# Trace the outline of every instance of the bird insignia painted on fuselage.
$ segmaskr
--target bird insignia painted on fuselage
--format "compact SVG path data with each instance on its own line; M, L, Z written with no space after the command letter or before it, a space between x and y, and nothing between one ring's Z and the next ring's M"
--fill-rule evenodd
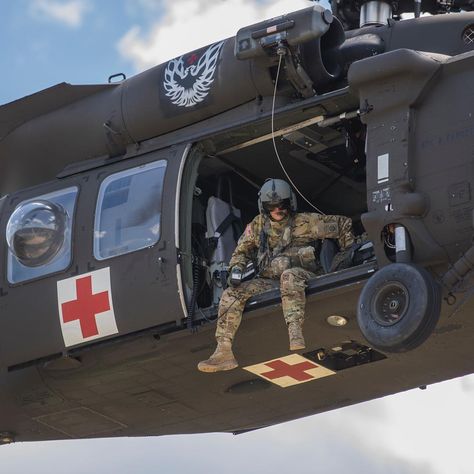
M195 54L189 55L185 61L184 56L169 61L166 67L163 84L165 91L165 95L170 98L172 103L180 107L191 107L203 101L206 97L214 80L218 57L224 42L220 42L212 45L199 57Z

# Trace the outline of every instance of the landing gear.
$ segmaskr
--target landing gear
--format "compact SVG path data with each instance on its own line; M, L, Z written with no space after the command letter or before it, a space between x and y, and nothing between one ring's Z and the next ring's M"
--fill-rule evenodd
M357 317L359 326L364 336L373 347L385 352L404 352L415 348L422 344L432 332L439 318L441 306L441 290L431 275L423 268L408 263L394 263L383 268L371 277L363 289L359 298Z

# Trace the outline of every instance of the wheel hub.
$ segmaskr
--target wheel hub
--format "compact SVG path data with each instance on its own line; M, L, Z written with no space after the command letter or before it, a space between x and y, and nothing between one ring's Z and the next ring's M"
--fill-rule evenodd
M399 282L390 282L377 291L373 299L372 312L374 318L380 325L389 326L396 324L404 317L409 305L409 294L407 288Z
M394 312L397 311L400 306L400 302L398 300L394 299L395 300L390 301L388 306L390 311Z

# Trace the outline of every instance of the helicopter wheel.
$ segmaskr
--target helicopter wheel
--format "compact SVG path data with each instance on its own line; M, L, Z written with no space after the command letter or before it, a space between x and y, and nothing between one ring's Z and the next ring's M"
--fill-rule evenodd
M423 343L433 331L439 318L441 307L441 292L438 285L430 274L423 268L411 264L395 263L387 266L378 271L370 278L360 294L357 315L359 327L364 336L373 347L386 352L403 352L414 349Z

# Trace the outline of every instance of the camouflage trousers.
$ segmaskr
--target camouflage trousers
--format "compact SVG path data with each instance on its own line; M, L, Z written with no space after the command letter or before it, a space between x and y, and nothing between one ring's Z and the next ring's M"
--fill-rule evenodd
M239 286L235 288L230 287L225 290L222 295L219 306L216 334L216 339L218 340L223 337L233 340L236 333L241 322L243 312L246 302L250 297L268 290L277 288L278 285L277 280L266 278L256 278L252 280L244 282ZM280 278L280 288L283 313L286 324L293 322L303 322L305 311L305 290L307 280L317 275L303 268L295 267L282 271Z

